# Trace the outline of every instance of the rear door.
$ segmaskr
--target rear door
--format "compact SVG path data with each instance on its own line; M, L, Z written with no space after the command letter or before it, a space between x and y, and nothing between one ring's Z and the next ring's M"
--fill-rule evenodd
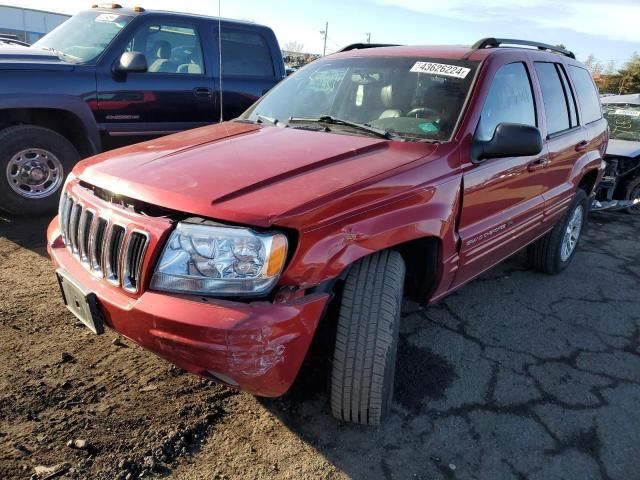
M469 161L463 165L464 185L463 204L459 230L461 244L459 267L453 286L461 285L520 249L538 236L542 227L544 202L542 196L543 186L547 181L545 177L545 150L536 156L496 158L474 163ZM485 101L475 136L477 140L490 140L499 123L512 123L538 126L540 122L536 107L534 91L532 87L530 66L522 61L503 65L497 69Z
M216 90L219 96L219 85L223 86L220 101L223 107L224 120L236 118L252 105L259 98L270 89L284 77L284 70L281 53L277 50L278 44L274 34L269 29L222 22L221 27L221 38L219 34L219 27L214 23L214 37L222 52L221 61L221 82L219 74L215 80ZM215 60L220 63L220 56Z
M201 34L198 21L164 16L156 18L146 18L138 24L129 37L125 46L118 51L113 62L117 62L122 51L140 51L147 57L148 71L144 73L114 74L109 66L98 73L97 83L98 91L98 121L102 129L109 137L151 137L171 133L209 124L217 120L213 81L204 62Z
M548 152L547 157L548 162L542 194L545 201L545 221L553 222L564 212L574 197L575 185L571 182L573 167L579 159L589 148L589 137L588 130L581 126L578 117L578 106L575 93L567 75L566 67L561 62L535 62L534 66L543 101L544 115L544 123L541 129L546 138Z

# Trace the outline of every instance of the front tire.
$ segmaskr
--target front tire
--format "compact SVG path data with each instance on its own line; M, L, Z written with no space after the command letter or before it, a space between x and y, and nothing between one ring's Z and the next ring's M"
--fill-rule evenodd
M41 214L53 212L57 209L60 192L66 176L81 158L74 146L63 136L51 130L42 127L29 125L19 125L0 130L0 208L12 214Z
M405 272L405 263L397 251L382 251L364 258L354 264L346 279L341 301L331 375L331 407L334 417L345 421L367 425L379 425L390 409L393 393L398 338Z
M557 274L566 268L573 258L585 227L589 210L589 200L584 190L578 189L573 200L565 214L552 230L527 248L527 263L534 269L544 273Z

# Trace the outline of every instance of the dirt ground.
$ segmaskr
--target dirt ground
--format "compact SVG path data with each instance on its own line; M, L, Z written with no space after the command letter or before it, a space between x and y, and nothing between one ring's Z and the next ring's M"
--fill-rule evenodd
M184 373L110 332L95 337L62 306L53 270L43 247L47 219L23 220L0 218L0 479L26 478L123 479L158 477L181 479L576 479L632 479L640 476L640 252L638 237L640 220L626 215L599 215L592 219L591 228L570 269L553 278L525 270L517 256L433 307L423 309L408 304L403 319L394 405L391 417L379 430L341 424L330 417L322 367L312 361L291 393L281 399L259 400ZM318 351L330 348L319 343Z

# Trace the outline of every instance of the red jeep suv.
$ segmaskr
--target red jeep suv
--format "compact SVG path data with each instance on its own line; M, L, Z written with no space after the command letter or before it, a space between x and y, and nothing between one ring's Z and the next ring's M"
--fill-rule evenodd
M366 424L379 424L392 400L402 295L424 303L433 303L526 246L531 267L547 273L561 272L572 260L587 218L589 199L600 177L608 136L596 88L588 71L568 51L538 43L491 38L469 47L352 47L308 65L276 86L238 119L106 153L79 163L65 183L59 214L48 229L48 247L67 307L97 334L106 326L188 371L258 395L275 397L287 391L296 377L319 322L336 322L334 345L326 351L331 358L330 402L336 418Z

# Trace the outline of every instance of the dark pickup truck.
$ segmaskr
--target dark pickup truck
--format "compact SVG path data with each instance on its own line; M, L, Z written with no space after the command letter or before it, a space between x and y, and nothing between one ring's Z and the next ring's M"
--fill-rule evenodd
M13 213L27 214L51 211L56 208L62 183L74 164L81 159L112 148L236 117L286 75L277 39L271 29L257 24L177 13L146 11L142 8L126 9L114 4L107 8L97 7L77 14L29 48L10 41L0 44L0 209Z

